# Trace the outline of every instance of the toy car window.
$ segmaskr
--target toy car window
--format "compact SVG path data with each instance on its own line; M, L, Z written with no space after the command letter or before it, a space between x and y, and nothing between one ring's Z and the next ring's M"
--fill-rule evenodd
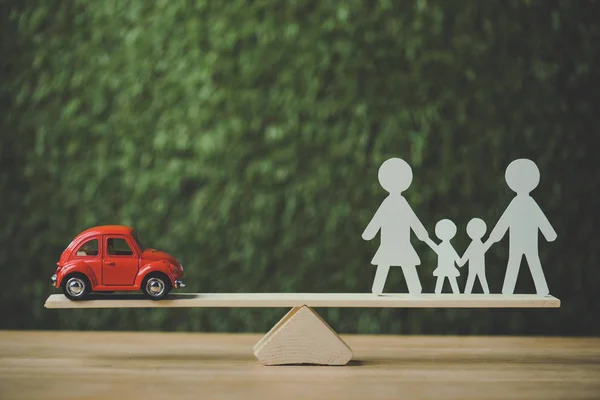
M121 238L109 238L107 244L107 255L114 255L129 256L133 255L133 251L128 244L127 241Z
M77 256L97 256L98 254L98 241L97 239L93 239L86 242L82 245L79 248L76 253Z

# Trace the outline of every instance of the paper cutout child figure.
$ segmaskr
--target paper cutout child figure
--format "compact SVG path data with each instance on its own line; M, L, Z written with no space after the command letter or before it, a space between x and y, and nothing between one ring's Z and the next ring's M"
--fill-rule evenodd
M436 236L442 241L439 245L435 243L430 239L426 239L426 243L438 254L438 265L432 274L437 277L435 292L436 294L440 294L442 290L445 277L449 280L453 293L458 295L460 292L456 277L459 276L459 272L455 265L460 263L460 258L450 242L455 235L457 230L456 226L450 219L443 219L436 224L435 231Z
M487 228L485 222L478 218L474 218L469 221L466 228L468 236L472 239L472 241L463 255L460 260L459 264L460 268L468 262L469 264L469 269L467 281L464 292L466 294L471 294L476 277L478 277L484 293L490 294L485 274L485 254L491 245L490 241L484 243L480 240L486 232Z
M505 172L506 183L516 194L490 234L490 241L494 243L500 241L509 230L509 257L505 279L502 290L502 294L513 294L522 257L526 257L535 286L537 294L543 296L548 295L549 291L540 262L538 250L538 229L550 243L557 238L557 234L535 200L530 196L530 192L539 185L540 175L539 170L533 161L526 159L517 159L510 163Z
M410 241L410 234L411 228L418 238L423 241L429 237L425 228L419 220L402 194L411 184L413 176L411 167L403 160L398 158L392 158L385 161L379 169L378 175L379 183L389 194L380 206L362 234L363 240L372 240L380 229L381 231L381 244L371 262L377 268L372 288L374 294L380 295L383 290L390 266L401 266L408 288L410 294L421 294L422 288L417 272L416 267L421 261Z

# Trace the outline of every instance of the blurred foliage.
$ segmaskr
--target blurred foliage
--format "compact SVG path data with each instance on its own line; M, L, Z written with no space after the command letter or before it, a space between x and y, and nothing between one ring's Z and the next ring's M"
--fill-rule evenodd
M146 243L173 254L184 264L189 292L369 292L376 269L370 263L380 238L365 243L359 236L385 195L377 181L377 169L387 157L402 157L412 165L415 179L405 195L431 234L438 219L451 218L459 226L454 245L461 254L469 243L464 229L470 217L482 217L490 230L512 197L504 182L504 169L514 158L529 157L538 163L543 177L534 195L560 236L553 244L540 239L540 252L551 292L563 301L559 310L453 310L327 309L319 311L339 332L390 333L533 334L596 335L600 333L597 209L600 182L598 168L600 2L596 1L521 0L405 1L236 0L222 1L141 0L1 1L1 89L0 265L4 287L0 293L1 329L122 329L266 332L287 310L253 309L45 310L42 303L54 290L48 283L61 252L79 231L94 225L125 224L137 227ZM507 238L489 251L487 272L492 292L500 292L507 261ZM435 254L413 238L423 262L419 272L425 291L434 291ZM400 270L391 269L386 292L407 290ZM523 262L517 287L518 292L533 291L532 278ZM458 282L464 288L466 270Z

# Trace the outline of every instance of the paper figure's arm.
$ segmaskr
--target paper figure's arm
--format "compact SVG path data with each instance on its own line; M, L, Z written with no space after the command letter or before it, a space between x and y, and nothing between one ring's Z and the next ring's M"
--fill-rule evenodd
M454 260L455 263L460 266L461 258L458 254L454 248L451 249L452 253L451 255L453 256Z
M553 242L557 238L557 234L547 218L541 209L536 203L538 218L538 225L541 232L547 241Z
M473 244L469 245L467 249L464 253L462 257L460 257L457 263L459 267L460 267L464 266L469 259L470 257L471 249L472 245Z
M430 246L430 248L436 252L437 254L438 249L438 245L429 238L428 237L424 240L426 244Z
M500 241L507 232L509 228L510 215L512 214L512 202L511 202L500 218L495 226L491 232L488 240L494 243Z
M385 204L385 200L380 206L374 215L362 234L362 238L365 240L369 240L373 239L381 227L382 217L382 210Z
M484 255L494 243L492 240L488 239L489 240L484 243L483 244L483 249Z
M410 225L415 234L420 241L425 241L429 238L428 233L426 229L416 215L408 203L407 205L409 212Z

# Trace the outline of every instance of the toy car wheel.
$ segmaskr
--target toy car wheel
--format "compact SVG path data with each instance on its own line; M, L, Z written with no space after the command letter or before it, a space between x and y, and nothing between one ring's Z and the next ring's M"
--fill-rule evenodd
M170 282L168 278L162 274L151 274L145 278L142 285L142 290L145 296L153 300L161 300L170 292L171 288Z
M90 285L88 279L84 275L78 274L74 274L68 276L64 279L62 287L64 295L69 299L74 301L83 299L90 291Z

